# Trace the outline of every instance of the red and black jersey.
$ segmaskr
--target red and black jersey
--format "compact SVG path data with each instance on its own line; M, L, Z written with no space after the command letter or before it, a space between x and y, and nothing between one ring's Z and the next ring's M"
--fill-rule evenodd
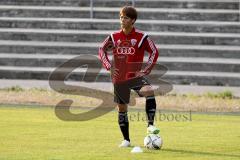
M117 67L120 71L120 75L118 78L119 81L124 81L129 79L130 78L134 77L135 73L140 71L146 73L144 74L148 74L152 71L151 70L156 62L159 54L157 49L155 45L152 40L148 37L148 35L143 32L133 28L131 32L127 35L126 36L122 30L113 33L105 39L105 40L99 50L99 57L102 62L104 67L108 70L112 67ZM149 54L147 65L142 69L142 67L144 56L146 50ZM112 62L109 61L108 52L108 51L112 51L113 57Z

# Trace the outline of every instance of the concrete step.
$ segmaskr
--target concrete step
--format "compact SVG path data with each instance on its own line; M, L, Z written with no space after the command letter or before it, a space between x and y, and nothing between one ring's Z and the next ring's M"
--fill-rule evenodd
M0 17L0 28L20 28L57 29L63 29L86 30L119 30L119 19L86 19L64 18L36 18L14 17ZM148 31L172 32L194 32L198 33L201 32L230 33L240 33L240 22L232 22L210 21L187 21L165 20L141 20L139 19L136 23L136 27L141 30Z
M204 58L198 57L200 58L190 57L186 58L178 57L163 57L159 58L159 63L165 66L170 70L168 71L192 71L190 72L196 71L215 72L234 72L239 73L240 71L240 59L236 59L216 58Z
M14 53L23 53L30 54L34 53L49 54L60 54L73 55L94 54L94 55L98 54L98 49L101 43L89 43L69 42L65 42L31 41L8 41L0 40L0 52L9 54ZM160 49L160 56L169 57L196 57L229 58L240 58L240 46L229 46L207 45L186 45L168 44L170 45L162 44L156 44L157 48Z
M169 71L164 75L162 79L166 79L167 80L173 84L193 84L195 83L201 85L205 85L224 86L240 86L240 77L239 73L218 72L198 72L180 71Z
M176 71L195 71L228 72L240 72L240 59L213 58L200 58L190 57L186 58L176 57L161 57L158 59L158 63L165 66L169 69L169 71L175 70ZM34 54L8 54L0 53L0 66L8 66L43 67L56 67L62 64L70 59L72 59L79 55L62 55ZM83 57L83 58L77 61L76 63L82 63L91 64L92 67L97 67L97 62L93 59L88 59ZM147 57L145 57L145 61L147 61ZM112 60L112 56L108 56L111 58Z
M106 30L87 30L89 31L83 30L67 30L41 29L7 28L0 28L0 40L16 40L21 41L19 40L28 41L50 41L73 42L103 42L104 39L114 31ZM199 44L212 45L233 45L240 46L240 34L235 33L197 33L175 32L146 32L151 38L155 43L168 44L195 44L201 45Z
M240 76L238 73L218 72L199 72L179 71L168 71L166 74L161 77L159 77L159 73L157 72L153 72L151 76L156 77L152 81L153 84L157 84L160 82L156 79L158 78L169 81L170 83L175 84L187 84L196 83L200 85L219 85L236 86L240 86ZM30 79L47 80L50 74L55 68L43 67L45 68L39 67L18 67L0 66L0 78L3 79ZM85 75L86 69L81 68L83 69L78 69L73 72L68 78L67 80L82 80L84 73ZM108 82L110 81L109 72L106 71L102 69L97 78L98 83L99 82ZM92 74L94 74L95 75L93 70Z
M137 7L158 8L204 8L225 9L237 9L239 8L238 4L238 0L213 0L209 1L205 0L135 0L135 6ZM84 6L86 7L90 5L90 0L20 0L22 1L16 0L2 0L1 2L0 0L0 5L27 5L36 6L34 5L41 6ZM132 5L132 1L130 0L125 1L115 0L93 0L93 2L94 6L99 7L120 7L126 5Z
M215 93L225 92L227 90L232 92L233 96L233 97L240 98L240 87L220 86L210 86L190 85L173 85L173 90L169 93L171 94L172 93L180 95L190 94L197 95L202 95L208 93L208 92ZM38 88L47 89L52 89L49 85L49 81L47 80L31 80L11 79L0 79L0 89L9 88L13 86L18 86L24 89ZM75 81L68 81L67 84L70 85L87 87L92 89L96 89L102 91L107 91L112 93L113 91L113 87L112 83L106 82L102 82L90 83Z
M239 11L231 9L232 10L216 9L188 9L166 8L138 8L139 19L143 19L166 20L188 20L211 21L239 21ZM0 17L31 17L66 18L90 18L90 7L59 7L53 6L55 7L45 6L8 6L2 5L0 8ZM108 19L112 19L114 18L119 19L119 8L96 7L94 10L94 18Z

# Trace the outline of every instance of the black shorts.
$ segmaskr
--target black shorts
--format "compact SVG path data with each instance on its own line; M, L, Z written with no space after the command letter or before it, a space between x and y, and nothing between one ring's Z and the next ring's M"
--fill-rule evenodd
M114 102L118 103L119 104L128 104L130 99L130 94L132 88L135 92L137 92L140 97L142 97L143 96L139 94L139 90L144 86L146 85L150 85L150 84L146 78L142 77L138 78L136 78L128 81L116 84L114 84Z

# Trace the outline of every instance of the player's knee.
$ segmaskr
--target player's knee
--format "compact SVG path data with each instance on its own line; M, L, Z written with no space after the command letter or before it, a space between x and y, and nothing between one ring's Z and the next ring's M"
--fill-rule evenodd
M154 92L153 88L149 85L142 87L140 91L139 91L141 95L143 95L145 97L154 96Z
M127 112L127 105L125 104L118 104L117 107L118 107L118 111L121 112Z

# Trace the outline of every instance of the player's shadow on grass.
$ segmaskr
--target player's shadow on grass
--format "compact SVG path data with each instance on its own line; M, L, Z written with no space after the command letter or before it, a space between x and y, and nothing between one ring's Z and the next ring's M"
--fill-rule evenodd
M240 155L234 155L218 153L203 152L193 151L184 150L172 149L163 149L160 151L165 152L180 153L185 154L189 154L203 156L216 156L225 157L240 158Z

